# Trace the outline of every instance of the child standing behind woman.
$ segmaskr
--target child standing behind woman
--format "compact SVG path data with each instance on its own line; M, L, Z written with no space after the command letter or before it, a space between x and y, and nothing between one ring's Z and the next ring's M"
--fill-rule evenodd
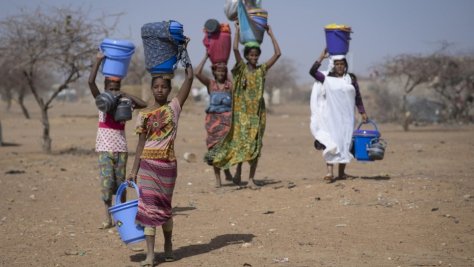
M112 203L112 198L120 184L125 181L126 167L128 155L128 149L124 130L126 121L120 122L115 121L112 114L99 111L99 122L96 141L96 150L99 154L99 166L102 191L102 199L105 205L105 220L99 228L104 229L113 227L113 222L108 210ZM104 83L105 90L111 92L115 95L119 94L130 99L132 103L133 108L139 109L147 107L146 102L134 96L120 91L121 86L121 82L120 78L112 77L106 77ZM100 92L95 82L98 70L105 57L100 51L97 56L88 80L90 90L94 99L100 94ZM125 202L126 195L122 193L122 202Z
M244 50L244 56L247 62L243 60L239 51L239 27L236 23L236 35L234 39L233 47L236 63L232 71L234 83L234 88L232 98L233 113L232 122L230 133L222 142L215 146L208 152L206 156L213 165L223 168L227 168L237 163L237 167L233 182L238 185L241 183L241 171L243 162L249 162L250 166L249 181L256 185L261 185L254 180L254 178L261 151L266 122L266 113L263 95L266 72L272 67L281 55L280 48L269 25L267 29L267 32L272 41L274 52L273 56L264 64L258 65L258 61L261 54L261 50L258 43L246 43Z
M156 227L163 226L165 261L174 261L172 246L172 234L173 224L171 203L177 174L177 163L174 150L174 142L176 137L180 113L190 91L193 79L193 70L185 49L184 51L185 79L177 96L168 101L168 97L171 91L171 79L166 75L153 77L151 87L154 100L154 105L138 114L136 132L140 135L136 150L136 154L129 180L135 180L139 177L139 190L140 194L136 219L137 223L145 227L145 235L147 247L146 261L141 262L140 266L154 266L154 252Z
M230 129L232 116L232 82L228 79L227 66L225 62L213 64L211 69L215 80L212 80L202 73L204 65L208 58L208 52L197 67L196 76L207 88L210 97L209 106L206 110L205 129L206 127L207 136L206 143L209 150L220 141L225 138ZM216 180L215 187L221 187L220 167L213 166ZM225 177L227 181L232 181L232 176L228 168L224 169Z

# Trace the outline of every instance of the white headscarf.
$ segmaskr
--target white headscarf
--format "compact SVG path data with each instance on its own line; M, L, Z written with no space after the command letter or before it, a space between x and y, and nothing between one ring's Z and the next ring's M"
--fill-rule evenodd
M327 73L328 71L328 73L332 71L334 67L334 61L338 60L342 60L347 58L346 57L345 55L332 55L327 59L329 59ZM346 67L348 67L347 65Z

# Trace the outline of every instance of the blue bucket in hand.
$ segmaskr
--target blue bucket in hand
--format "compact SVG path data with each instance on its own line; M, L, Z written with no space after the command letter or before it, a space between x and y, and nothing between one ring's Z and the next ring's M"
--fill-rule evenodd
M145 240L144 229L142 226L136 224L135 220L138 209L138 199L137 199L123 203L121 203L121 196L130 183L134 187L137 193L137 196L139 196L138 186L133 182L123 182L119 187L117 191L116 196L115 205L109 208L109 213L111 214L122 241L126 244L136 243Z
M176 56L172 56L172 57L162 63L155 66L148 71L152 74L165 74L174 73L174 71L176 68L177 58Z
M121 40L107 39L106 37L100 45L100 49L105 56L105 58L102 67L102 74L106 77L117 77L122 78L126 76L128 71L129 64L131 60L132 56L135 51L135 47L133 43L129 41L125 40Z
M354 156L357 160L362 161L374 161L370 156L369 158L368 149L372 140L381 136L380 132L379 132L376 124L372 120L368 120L367 124L368 123L372 124L375 130L370 130L360 129L363 123L361 122L357 128L353 133L353 144Z
M326 46L329 54L332 55L344 55L348 53L349 47L349 41L351 40L350 35L350 31L339 30L335 29L325 29L326 39Z

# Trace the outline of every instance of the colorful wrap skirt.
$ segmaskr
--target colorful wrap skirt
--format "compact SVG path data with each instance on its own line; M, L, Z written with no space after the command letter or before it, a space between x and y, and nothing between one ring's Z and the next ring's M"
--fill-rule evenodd
M212 147L217 143L226 137L230 129L231 125L232 113L230 112L226 112L222 113L210 113L206 114L205 127L207 134L206 144L208 149Z
M143 226L153 227L160 226L167 222L172 216L172 199L177 173L177 161L171 161L152 159L141 159L138 173L139 181L139 193L140 193L136 218L137 223Z

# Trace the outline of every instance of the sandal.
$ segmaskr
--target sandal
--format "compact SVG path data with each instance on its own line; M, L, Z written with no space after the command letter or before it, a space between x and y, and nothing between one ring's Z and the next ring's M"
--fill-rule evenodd
M335 180L333 175L328 174L324 176L323 179L325 182L329 184L329 183L333 183Z
M153 267L155 264L155 262L153 261L150 262L150 261L145 260L140 262L140 267Z
M175 259L172 249L167 250L166 248L164 252L165 262L171 262L175 261Z
M175 258L172 252L170 253L165 253L165 262L171 262L175 261ZM169 255L166 255L167 254Z
M100 226L99 225L98 229L104 230L112 228L115 226L114 223L110 222L103 221L105 222L102 222Z

